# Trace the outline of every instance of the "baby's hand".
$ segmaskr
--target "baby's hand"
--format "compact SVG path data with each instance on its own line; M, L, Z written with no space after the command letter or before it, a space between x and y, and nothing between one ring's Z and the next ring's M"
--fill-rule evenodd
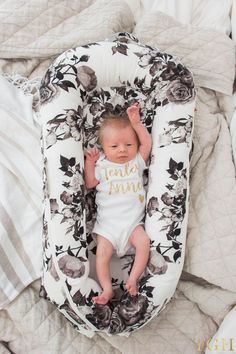
M139 103L136 103L127 108L127 112L129 119L131 123L132 124L136 124L140 122L140 116L139 111L140 107Z
M91 161L95 163L99 158L100 157L100 153L98 149L99 148L92 148L87 150L85 156L86 154L86 159L89 161Z

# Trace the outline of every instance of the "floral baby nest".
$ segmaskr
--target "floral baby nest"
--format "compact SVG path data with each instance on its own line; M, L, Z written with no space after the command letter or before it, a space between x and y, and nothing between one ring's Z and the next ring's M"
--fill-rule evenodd
M40 112L42 124L42 148L44 159L44 258L42 283L40 295L55 304L76 329L87 336L92 336L95 331L103 331L109 334L127 335L145 324L162 310L171 298L176 288L183 266L187 223L189 188L189 164L192 142L193 117L195 104L195 93L192 75L176 58L155 48L141 44L137 39L128 33L119 33L109 40L89 44L69 50L62 54L51 64L42 81L40 89L41 105ZM91 234L96 216L95 194L94 190L86 190L84 183L84 150L97 144L97 133L105 112L120 114L124 112L128 106L139 100L141 108L141 118L152 136L153 144L149 168L146 177L147 198L145 228L151 240L149 263L139 282L138 294L131 297L124 287L134 259L134 254L127 254L120 258L114 255L111 264L112 283L115 297L106 305L93 304L92 297L102 291L96 277L95 266L96 245Z

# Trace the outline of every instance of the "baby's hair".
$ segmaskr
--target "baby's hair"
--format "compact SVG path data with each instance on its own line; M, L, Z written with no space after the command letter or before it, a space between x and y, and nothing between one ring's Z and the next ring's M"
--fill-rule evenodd
M131 126L127 113L126 112L121 115L117 115L110 113L108 113L103 116L103 120L100 126L98 133L98 141L101 146L102 144L103 132L107 126L111 127L120 128L125 128L129 126Z

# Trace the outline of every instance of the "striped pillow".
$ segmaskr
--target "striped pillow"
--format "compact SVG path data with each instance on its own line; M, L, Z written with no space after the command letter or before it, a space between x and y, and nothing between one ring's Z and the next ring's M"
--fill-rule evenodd
M23 91L8 82L5 78L0 76L0 113L1 117L0 124L0 232L0 310L4 307L12 300L30 283L41 276L42 260L41 231L42 227L41 222L42 211L41 202L42 198L41 194L42 188L40 142L40 136L39 129L34 122L33 117L32 105L33 95L24 95Z

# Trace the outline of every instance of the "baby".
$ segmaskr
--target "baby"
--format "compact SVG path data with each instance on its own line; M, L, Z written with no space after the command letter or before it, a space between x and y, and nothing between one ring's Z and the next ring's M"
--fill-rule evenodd
M128 117L106 117L101 125L99 139L103 151L102 155L97 148L90 149L86 152L85 171L85 183L87 188L96 188L97 219L93 231L96 236L97 245L96 260L96 268L98 279L103 290L101 294L93 298L94 303L105 304L112 298L113 294L109 264L114 249L119 257L124 255L130 247L134 247L135 251L135 257L133 266L125 286L130 295L137 295L137 283L147 264L149 256L150 240L144 229L143 222L145 207L145 193L143 185L143 171L146 167L146 161L148 160L152 144L151 137L147 130L141 122L139 112L139 104L134 104L127 109L127 113Z

